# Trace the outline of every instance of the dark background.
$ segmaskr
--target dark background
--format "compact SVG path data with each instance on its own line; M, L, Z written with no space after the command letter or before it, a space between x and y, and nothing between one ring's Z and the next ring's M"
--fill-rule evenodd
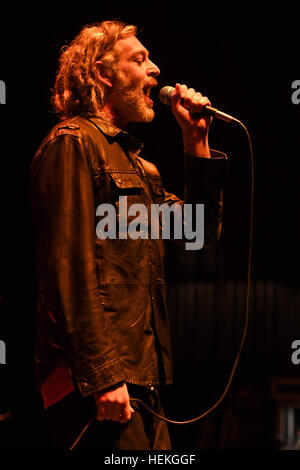
M291 83L299 77L297 41L297 12L287 7L262 11L247 3L234 8L214 5L210 10L193 3L123 3L122 7L105 7L99 3L70 5L50 4L40 7L7 7L2 19L0 79L6 82L7 104L0 107L1 167L1 225L0 340L6 341L7 365L0 365L0 414L11 413L11 418L0 422L0 449L48 450L49 444L41 402L34 383L35 297L34 248L28 192L29 165L37 147L56 120L49 106L50 89L53 85L60 47L69 43L84 25L106 19L119 19L137 25L140 31L139 39L150 51L150 58L162 69L158 87L154 92L156 119L149 125L131 125L130 131L145 142L143 157L157 164L167 189L181 196L183 192L183 156L180 132L170 110L157 101L160 86L184 83L200 91L211 99L212 105L238 118L247 126L253 142L255 177L253 257L249 327L245 346L232 384L226 397L215 411L192 426L170 426L174 447L178 449L278 449L283 443L276 434L277 403L270 391L270 385L277 377L298 378L300 367L291 363L292 341L300 338L298 262L299 223L298 218L299 193L298 188L299 123L300 107L291 102ZM241 338L245 313L245 296L249 234L249 149L246 135L242 128L214 120L210 133L211 147L226 152L230 162L230 171L224 191L224 221L222 238L218 246L195 253L168 246L166 256L166 272L169 288L169 303L174 351L175 385L164 393L167 415L174 419L187 419L201 414L216 402L225 388Z

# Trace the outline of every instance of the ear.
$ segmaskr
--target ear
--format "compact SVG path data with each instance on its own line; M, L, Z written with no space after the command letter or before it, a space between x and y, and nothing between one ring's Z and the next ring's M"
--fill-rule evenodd
M96 67L98 70L98 77L102 84L110 88L112 87L112 83L110 78L106 71L104 66L101 60L99 60L95 62Z

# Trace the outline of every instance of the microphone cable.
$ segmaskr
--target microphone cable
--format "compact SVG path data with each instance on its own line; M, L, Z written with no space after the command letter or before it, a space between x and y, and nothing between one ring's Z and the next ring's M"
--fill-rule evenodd
M216 408L218 407L225 397L231 385L244 345L246 338L249 320L250 291L251 279L252 252L253 244L253 231L254 209L254 161L253 148L251 138L247 128L242 122L237 119L231 117L233 122L241 126L244 130L247 136L249 146L250 168L250 193L249 216L249 241L248 248L247 271L246 291L245 302L245 316L244 325L238 351L235 358L231 372L224 390L218 400L207 410L200 415L194 418L188 420L180 421L173 420L159 414L140 399L136 398L130 398L130 402L137 402L141 404L152 414L157 418L171 424L180 425L185 425L193 423L202 419ZM89 427L96 418L92 418L85 426L80 433L69 449L70 450L74 449Z

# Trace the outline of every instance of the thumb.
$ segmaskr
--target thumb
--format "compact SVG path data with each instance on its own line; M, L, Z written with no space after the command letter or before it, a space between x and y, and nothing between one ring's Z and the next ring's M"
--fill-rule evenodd
M177 83L175 87L175 90L172 95L172 104L173 108L177 109L177 108L180 103L181 96L180 91L180 87L178 83Z

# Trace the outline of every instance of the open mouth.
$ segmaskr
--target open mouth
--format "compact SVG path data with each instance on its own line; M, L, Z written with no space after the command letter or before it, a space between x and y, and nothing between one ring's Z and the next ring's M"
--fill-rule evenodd
M153 104L153 102L150 97L150 94L152 86L144 86L143 88L143 92L145 99L148 103Z

